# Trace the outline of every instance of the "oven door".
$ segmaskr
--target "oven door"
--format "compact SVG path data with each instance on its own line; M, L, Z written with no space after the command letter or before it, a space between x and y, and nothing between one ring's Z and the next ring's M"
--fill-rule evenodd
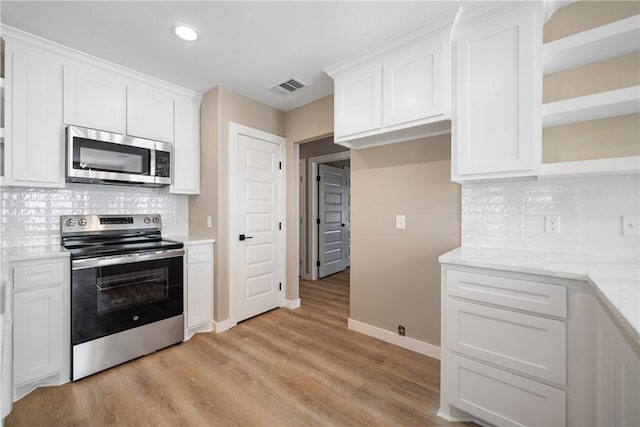
M150 253L72 260L72 344L76 345L102 337L179 315L183 313L183 249Z

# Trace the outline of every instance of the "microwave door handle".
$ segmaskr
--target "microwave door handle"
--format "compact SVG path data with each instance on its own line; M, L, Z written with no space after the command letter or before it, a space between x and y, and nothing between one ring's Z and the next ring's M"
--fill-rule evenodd
M156 173L156 150L151 148L150 153L150 175L151 177L155 177Z

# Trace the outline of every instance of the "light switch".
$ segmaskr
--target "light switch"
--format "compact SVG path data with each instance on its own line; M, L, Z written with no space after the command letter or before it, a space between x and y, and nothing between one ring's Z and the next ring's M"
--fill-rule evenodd
M207 222L207 228L212 228L212 218L211 216L207 216L206 218Z
M622 216L622 236L640 236L640 217L636 216Z
M405 215L396 215L396 229L402 230L406 229L406 222Z

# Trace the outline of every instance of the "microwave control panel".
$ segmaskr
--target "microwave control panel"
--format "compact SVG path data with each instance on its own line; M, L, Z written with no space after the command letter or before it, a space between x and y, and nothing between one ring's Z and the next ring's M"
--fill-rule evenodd
M162 151L156 151L156 161L155 176L162 177L170 177L170 152Z

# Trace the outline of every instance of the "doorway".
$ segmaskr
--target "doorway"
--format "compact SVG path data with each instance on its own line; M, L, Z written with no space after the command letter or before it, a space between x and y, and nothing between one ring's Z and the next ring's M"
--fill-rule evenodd
M300 144L299 149L299 175L300 188L299 221L300 225L299 236L300 277L309 280L316 280L320 277L340 271L350 265L350 231L351 227L350 200L350 150L333 143L333 136ZM331 181L322 180L320 169L329 170L328 175ZM325 198L324 187L330 187L328 203L321 203ZM321 181L317 181L320 175Z

